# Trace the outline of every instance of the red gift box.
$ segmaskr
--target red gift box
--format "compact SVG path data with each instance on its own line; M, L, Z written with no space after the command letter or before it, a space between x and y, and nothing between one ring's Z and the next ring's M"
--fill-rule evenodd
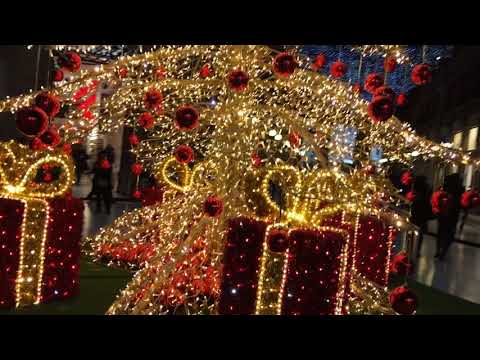
M278 314L289 315L338 314L343 312L345 304L344 300L348 243L348 235L346 231L323 227L316 229L285 229L286 237L286 244L283 249L273 245L269 240L275 227L268 227L266 223L246 218L238 218L230 221L226 240L219 306L219 314Z
M80 243L82 232L84 204L80 199L67 198L56 198L47 203L48 220L46 232L46 239L43 257L30 265L41 267L41 284L36 284L37 290L34 295L34 302L38 303L67 298L78 294L79 286ZM18 292L19 266L21 258L22 223L30 219L24 219L26 202L19 200L0 198L0 307L14 307L18 302Z

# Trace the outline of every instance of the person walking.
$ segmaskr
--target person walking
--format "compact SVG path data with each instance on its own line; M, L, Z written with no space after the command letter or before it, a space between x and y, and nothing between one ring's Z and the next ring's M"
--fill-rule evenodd
M77 148L76 146L72 152L72 156L75 164L76 181L76 185L80 185L81 177L84 172L88 170L88 163L87 165L88 156L83 146L79 145Z
M415 225L419 227L419 233L417 245L417 258L421 256L421 251L424 235L427 231L428 221L432 219L433 214L431 209L430 202L431 192L425 176L417 176L413 185L413 189L415 196L412 202L411 209L411 222Z
M111 213L112 195L112 167L105 152L100 152L99 154L93 170L94 175L92 185L92 194L96 199L96 212L98 213L102 211L102 201L104 203L107 215Z

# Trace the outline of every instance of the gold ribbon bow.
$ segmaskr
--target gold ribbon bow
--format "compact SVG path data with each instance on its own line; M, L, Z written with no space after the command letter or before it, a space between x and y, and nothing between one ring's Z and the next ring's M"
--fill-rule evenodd
M21 229L20 252L19 264L16 281L16 307L40 303L41 299L42 282L49 215L48 199L63 195L69 190L73 183L73 163L67 155L59 151L51 153L40 151L34 151L23 145L11 141L7 143L0 143L0 197L21 201L24 205L24 211ZM36 183L35 179L40 168L44 164L61 167L62 171L58 179L47 183Z

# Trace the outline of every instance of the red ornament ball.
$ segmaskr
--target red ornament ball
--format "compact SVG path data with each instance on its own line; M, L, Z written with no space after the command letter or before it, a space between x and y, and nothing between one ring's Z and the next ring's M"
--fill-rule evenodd
M413 182L414 178L412 172L410 171L406 171L402 174L401 179L401 181L402 185L406 186L410 186Z
M418 304L418 300L416 295L409 289L406 286L402 286L395 289L390 293L389 297L389 301L392 307L398 314L405 315L412 315L416 311Z
M101 168L107 170L111 168L111 164L110 163L107 159L103 159L100 164Z
M362 85L359 83L355 83L357 84L354 84L352 88L354 93L360 94L363 90Z
M294 56L285 52L279 54L274 58L273 63L273 69L276 75L283 77L288 77L293 74L298 66L298 64Z
M202 67L199 72L199 74L200 78L204 79L210 76L211 74L211 70L208 64L207 64L203 66Z
M142 173L143 169L143 166L139 163L134 163L131 167L131 172L138 176Z
M364 86L365 90L371 94L374 94L376 90L384 84L384 80L383 78L380 74L376 73L372 73L367 76Z
M60 135L58 133L55 127L53 126L47 130L40 136L40 140L46 145L52 147L56 147L61 141Z
M390 73L394 71L395 71L397 65L397 61L395 57L391 56L387 56L384 62L384 68L385 72Z
M139 140L137 135L136 134L132 134L128 137L129 143L132 145L130 146L135 146L139 144Z
M121 67L118 71L118 77L122 79L127 77L128 75L128 69L125 67Z
M414 67L411 74L411 79L414 84L419 85L424 85L430 82L432 77L430 66L427 64L419 64Z
M247 88L249 80L249 77L247 73L241 70L235 70L229 73L228 78L227 77L229 87L234 91L239 92L243 91Z
M159 79L164 79L166 76L166 71L164 67L163 66L159 66L156 71L155 74L156 78Z
M68 155L71 155L72 153L72 148L71 144L65 143L62 148L64 153Z
M53 74L53 81L58 82L62 81L64 78L64 74L62 70L55 70Z
M316 60L312 63L311 67L313 71L317 71L325 66L327 62L327 59L325 55L324 54L320 54L314 59Z
M461 204L464 209L470 209L476 207L480 205L480 194L473 190L469 190L471 191L464 192L461 197Z
M203 208L205 213L206 214L211 217L216 217L220 216L223 210L223 202L219 197L215 196L210 196L205 200Z
M49 172L47 172L43 174L42 180L47 183L51 182L53 179L53 175Z
M300 145L301 141L301 137L297 132L293 131L289 133L288 140L292 148L296 148Z
M151 113L147 112L145 112L139 116L138 121L137 121L139 126L145 129L149 129L153 127L154 123L154 118Z
M414 191L410 191L406 194L406 198L409 202L413 202L415 200L416 196Z
M157 108L162 105L163 98L162 93L158 90L154 88L151 88L145 93L144 100L145 107L148 109L153 109Z
M182 164L187 164L194 160L194 153L191 147L187 145L179 145L175 151L174 155L177 161L178 162Z
M344 76L346 73L348 69L348 66L344 63L340 61L336 61L331 65L330 72L331 75L336 78L340 78Z
M36 137L32 139L30 143L30 147L31 149L36 151L38 150L42 150L46 148L46 145L39 139L41 138Z
M260 156L255 152L253 152L251 156L251 160L254 167L260 167L262 164L262 160Z
M53 117L57 115L59 113L60 109L60 103L58 99L53 95L47 92L43 92L39 94L38 94L35 99L35 105L43 110L49 117Z
M183 106L176 110L175 119L175 125L178 130L183 131L189 131L194 129L199 126L199 112L192 106Z
M407 254L404 252L400 252L394 256L391 262L390 267L391 272L398 275L403 276L410 274L413 270L413 265L409 260Z
M407 102L407 96L405 94L401 93L402 94L399 94L396 100L396 104L398 107L402 107L406 106Z
M21 109L17 112L16 121L16 125L18 130L22 133L27 136L38 136L44 133L48 126L48 115L40 108L36 106L27 108Z
M142 194L139 190L135 190L132 195L135 199L141 199L142 195Z
M395 93L390 87L386 86L381 86L377 88L374 93L374 97L377 97L382 96L386 97L393 103L395 99L396 95Z
M432 211L434 215L445 214L447 211L450 205L451 198L450 197L447 193L442 190L438 190L432 194L431 203L432 207Z
M67 52L59 57L58 62L61 68L65 69L71 72L77 72L80 70L81 66L81 59L79 55L77 53L73 52Z
M287 250L287 249L289 245L288 232L283 230L275 229L270 232L270 233L267 239L268 246L271 251L274 252L278 253L282 253Z
M393 115L394 111L394 107L392 101L387 97L379 96L374 98L368 107L368 113L370 117L374 123L378 123L383 122L389 119Z

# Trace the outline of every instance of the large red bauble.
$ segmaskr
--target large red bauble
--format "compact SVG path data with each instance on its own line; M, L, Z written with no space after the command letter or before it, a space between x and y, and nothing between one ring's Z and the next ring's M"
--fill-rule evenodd
M397 254L393 257L393 258L390 265L391 272L398 275L403 276L410 274L413 270L413 266L411 262L410 262L406 253L405 252L401 252Z
M374 94L376 90L384 84L384 80L383 78L380 74L376 73L372 73L367 76L364 86L365 90L371 94Z
M249 77L247 73L241 70L235 70L229 73L228 78L227 77L229 87L233 90L237 92L239 92L243 91L247 88L249 80Z
M154 123L154 118L151 113L147 112L145 112L139 116L138 121L137 121L139 126L145 129L148 129L153 127Z
M424 85L430 82L432 77L430 66L427 64L419 64L414 67L411 74L411 79L414 84L419 85Z
M385 72L390 73L394 71L395 71L397 64L396 58L392 56L390 56L386 58L384 62L384 68Z
M132 134L128 137L129 143L133 146L134 146L138 145L139 141L138 136L136 134Z
M197 110L192 106L183 106L176 110L175 119L175 125L178 130L185 131L193 130L199 126L199 114Z
M131 172L138 176L139 175L141 174L143 170L143 166L139 163L134 163L131 167Z
M44 133L48 126L48 115L40 108L36 106L33 107L21 109L17 112L16 121L17 129L25 135L28 136L38 136Z
M319 54L315 59L314 63L311 66L312 70L317 71L321 68L325 66L327 62L327 59L325 55L323 54Z
M404 286L402 286L395 289L390 293L389 298L390 303L392 307L398 314L405 315L412 315L416 310L418 305L418 301L417 297L411 290Z
M289 245L288 232L283 230L275 229L271 231L270 231L269 235L267 239L267 243L269 248L272 252L280 253L285 252Z
M206 214L211 217L216 217L220 216L223 210L223 202L219 197L215 196L209 196L205 201L203 206L205 214Z
M393 115L394 111L393 102L388 98L383 96L379 96L374 98L368 107L368 113L374 123L383 122L387 120Z
M52 126L47 130L40 136L40 140L46 145L53 147L55 147L60 143L61 139L55 127Z
M36 151L37 150L42 150L46 148L46 145L39 139L41 138L36 137L31 140L30 144L29 144L31 149Z
M396 100L396 105L399 107L404 107L407 103L407 96L405 94L401 93L402 94L399 94Z
M53 80L56 82L62 81L64 78L64 74L62 70L55 70L53 74Z
M390 87L386 86L381 86L377 88L374 93L374 97L377 97L382 96L386 97L393 103L395 99L396 94L395 93Z
M42 109L49 117L53 117L57 115L59 113L60 109L60 103L57 98L53 95L47 92L42 92L36 96L35 101L36 106Z
M61 67L71 72L76 72L80 70L81 64L81 59L79 55L77 53L73 52L67 52L59 57L58 62Z
M344 63L340 61L335 61L331 66L330 70L330 74L335 78L339 78L343 77L346 73L348 69L348 66Z
M150 89L145 93L144 100L145 107L148 109L153 109L158 107L161 106L163 99L162 93L158 90L154 88L153 88L151 89Z
M279 76L284 77L288 77L293 74L295 70L298 66L298 64L294 56L285 52L279 54L274 58L273 63L273 69L275 73Z
M179 145L175 151L174 155L177 161L178 162L182 164L186 164L191 162L194 158L194 153L191 147L187 145Z

